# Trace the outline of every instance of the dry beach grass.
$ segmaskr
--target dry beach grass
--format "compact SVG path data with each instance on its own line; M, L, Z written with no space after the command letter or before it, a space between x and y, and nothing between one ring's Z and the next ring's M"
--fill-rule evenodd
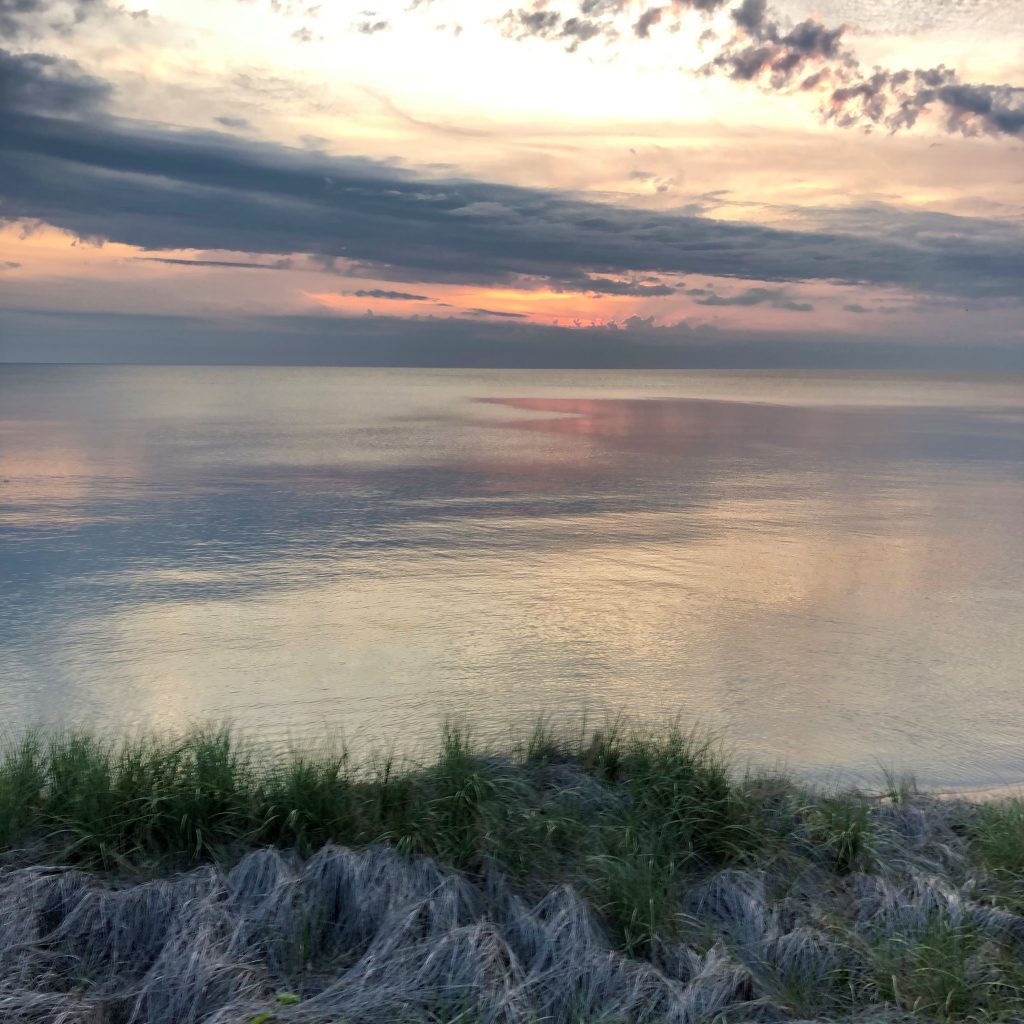
M882 795L814 790L782 776L734 773L708 738L671 729L660 736L613 728L567 737L543 728L503 751L478 749L458 730L449 730L434 762L407 766L382 758L355 765L343 752L268 752L219 729L115 742L87 734L29 734L9 743L0 760L0 1020L81 1024L200 1022L608 1022L1024 1020L1024 804L934 799L894 784Z

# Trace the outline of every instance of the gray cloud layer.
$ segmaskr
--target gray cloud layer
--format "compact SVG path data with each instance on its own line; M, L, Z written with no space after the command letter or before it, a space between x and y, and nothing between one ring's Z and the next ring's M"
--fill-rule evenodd
M183 248L274 255L309 253L326 269L399 282L540 283L565 291L662 297L675 289L658 275L704 274L770 282L823 281L890 286L945 295L1019 299L1024 292L1024 229L1004 223L875 207L821 213L818 230L791 231L682 213L630 209L586 200L567 193L470 181L426 179L377 161L331 157L223 134L174 131L92 115L90 123L28 111L85 112L94 109L107 87L68 61L0 52L3 176L0 180L0 212L6 220L44 221L88 239L109 239L152 250ZM727 298L712 294L701 301L709 306L768 304L801 312L807 308L776 289L758 288Z
M451 318L337 317L258 317L217 323L194 317L47 313L0 309L0 361L129 361L184 364L225 363L315 365L582 368L764 367L887 368L1024 372L1024 348L950 338L928 346L878 337L817 334L800 337L674 326L656 328L641 322L621 329L599 328L566 329L511 320L463 320Z
M8 112L0 145L6 170L0 186L5 219L39 219L87 238L106 238L149 249L194 248L269 254L312 253L328 267L337 261L398 281L502 282L523 275L579 284L583 290L615 292L623 286L608 275L700 273L766 281L828 280L885 285L956 295L1019 297L1024 291L1024 234L1018 229L967 218L942 217L943 231L922 231L900 238L898 210L889 212L885 234L871 228L872 210L861 235L849 229L856 212L846 211L841 231L791 231L689 215L624 208L589 201L564 193L476 182L427 180L371 160L343 159L220 135L164 131L129 123L94 123Z

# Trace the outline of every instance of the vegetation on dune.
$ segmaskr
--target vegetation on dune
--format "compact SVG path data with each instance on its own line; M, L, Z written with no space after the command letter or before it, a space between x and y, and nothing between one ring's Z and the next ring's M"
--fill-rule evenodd
M88 733L28 734L5 746L0 762L0 1018L16 1022L383 1022L677 1022L819 1020L1024 1021L1024 804L939 801L890 782L885 795L817 791L778 775L736 774L710 739L674 730L655 736L612 727L567 738L542 727L504 752L477 748L463 731L449 730L433 763L412 765L381 757L356 764L343 750L267 752L221 729L114 742Z

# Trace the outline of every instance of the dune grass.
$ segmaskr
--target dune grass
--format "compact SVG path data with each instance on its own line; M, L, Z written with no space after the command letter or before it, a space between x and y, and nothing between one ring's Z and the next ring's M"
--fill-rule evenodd
M657 875L674 875L691 864L725 863L759 846L757 813L710 739L671 730L656 738L612 728L558 739L542 728L500 754L475 749L465 731L446 729L437 758L427 765L376 756L356 764L343 749L272 752L246 742L226 728L196 730L178 738L147 736L121 742L85 732L29 733L8 745L0 757L0 843L5 849L36 845L61 862L102 869L176 867L230 856L232 849L272 844L308 853L331 841L359 847L386 841L406 853L426 854L467 871L495 861L517 876L563 870L583 857L644 860Z
M380 756L356 761L342 749L268 751L223 728L117 740L86 732L28 733L5 744L0 761L0 1018L15 1021L364 1021L551 1021L874 1020L1024 1020L1024 875L1024 814L1018 801L984 806L937 800L890 782L879 794L815 790L783 776L736 771L710 737L677 729L642 733L614 725L564 735L543 727L498 751L475 745L465 730L447 729L435 758L419 764Z

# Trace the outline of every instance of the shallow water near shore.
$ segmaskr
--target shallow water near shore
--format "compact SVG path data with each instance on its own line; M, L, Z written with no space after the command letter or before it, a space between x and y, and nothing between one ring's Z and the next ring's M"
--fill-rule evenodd
M0 377L0 713L10 729L38 722L81 722L115 731L223 718L271 741L336 733L408 749L435 740L441 720L454 715L497 734L544 714L555 719L623 713L636 721L697 720L720 734L740 758L822 774L879 776L879 765L913 773L928 788L987 787L1024 780L1024 631L1024 379L835 374L3 366Z

